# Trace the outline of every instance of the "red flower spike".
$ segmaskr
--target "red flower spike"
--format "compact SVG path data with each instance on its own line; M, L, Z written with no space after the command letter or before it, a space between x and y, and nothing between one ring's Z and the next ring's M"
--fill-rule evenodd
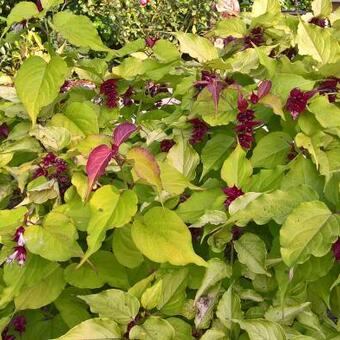
M244 193L241 189L237 188L235 185L232 187L227 187L223 189L223 191L227 196L228 198L225 200L224 204L226 208L237 198L243 195Z
M15 330L21 334L25 332L26 328L26 320L25 316L21 315L18 316L17 316L12 320L12 324L13 324Z
M9 134L9 128L7 124L5 123L4 123L0 125L0 141L7 138Z
M338 240L332 245L332 249L333 253L334 256L337 261L340 261L340 238L338 238Z
M296 120L300 113L301 113L306 109L308 100L316 93L316 90L304 92L302 91L298 88L294 88L290 93L286 103L286 109L290 112L293 119Z
M203 120L196 118L192 119L188 121L193 125L193 128L191 136L189 141L191 145L193 145L197 144L202 141L209 129L209 127Z
M162 140L160 144L160 148L162 152L167 152L176 144L174 140L170 139L165 139L163 140Z
M238 98L237 107L238 105L238 110L242 113L246 111L248 107L248 105L249 105L247 101L243 96L241 93L239 93Z
M326 18L313 17L309 22L310 23L318 26L322 28L325 28L328 24L328 19Z
M259 96L253 92L252 93L250 97L250 100L252 104L257 104L259 100Z

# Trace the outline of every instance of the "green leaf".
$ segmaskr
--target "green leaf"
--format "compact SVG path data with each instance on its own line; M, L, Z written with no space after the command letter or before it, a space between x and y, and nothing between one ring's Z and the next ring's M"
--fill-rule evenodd
M114 186L106 185L96 191L91 198L89 203L91 211L91 217L88 225L87 232L88 233L87 240L88 248L80 264L80 265L84 263L87 259L99 249L104 239L105 239L106 231L112 228L108 223L113 214L118 204L120 196L118 190Z
M285 177L284 175L285 167L283 166L279 166L272 169L261 169L257 174L252 176L250 185L245 187L245 191L252 192L263 192L275 190L280 188L281 182ZM304 184L303 182L298 184Z
M266 248L265 244L261 238L256 235L252 233L245 233L240 239L234 242L234 247L237 252L239 261L243 264L247 266L250 271L257 274L262 274L270 276L266 269Z
M166 321L170 323L173 327L175 330L175 339L178 340L192 340L192 329L190 325L181 319L180 318L172 317L171 318L167 318Z
M195 170L199 163L199 156L197 153L189 143L185 141L182 135L180 138L176 139L176 143L169 151L167 155L167 159L170 165L171 165L187 178L188 180L192 180L195 176Z
M219 37L223 38L227 38L228 36L232 36L237 38L241 38L246 35L247 32L246 25L242 19L238 17L231 17L226 20L222 20L218 22L214 31L214 34Z
M317 17L327 17L331 14L332 10L332 1L328 0L313 0L311 4L314 16Z
M261 319L252 319L248 320L236 320L240 327L247 332L250 340L285 340L286 338L285 334L282 328L279 324L267 320Z
M280 240L282 259L290 268L297 263L303 263L312 255L318 257L324 256L330 249L332 243L334 243L340 233L340 226L338 216L332 214L328 207L322 202L316 201L304 202L294 209L288 217L280 230Z
M329 103L327 96L318 96L309 103L308 107L309 111L313 113L318 122L325 128L331 128L340 126L340 108L333 104Z
M1 236L6 235L13 235L18 227L19 226L23 223L24 217L27 212L27 208L25 207L19 207L17 208L5 210L0 210L0 234Z
M63 149L69 145L71 141L71 136L70 132L66 129L62 127L45 127L41 125L36 125L36 127L29 133L36 138L42 143L46 150L51 151L59 151Z
M84 321L91 317L88 311L88 307L85 302L79 299L76 295L80 294L81 290L77 288L71 287L67 287L69 288L64 289L62 293L54 303L62 318L65 322L69 328L71 328Z
M121 332L119 327L112 319L108 318L95 318L84 321L78 325L71 329L64 335L54 340L80 340L89 339L94 340L98 339L102 340L107 339L121 339Z
M283 73L276 72L272 79L272 85L271 94L279 96L284 104L288 97L290 92L293 88L297 87L304 91L308 91L313 89L315 81L310 80L303 77L301 75L289 73Z
M267 310L265 314L265 318L270 321L277 322L284 325L291 325L296 317L302 312L306 310L310 305L312 303L308 302L292 306L283 307L283 306L272 307L272 306Z
M134 319L138 312L140 307L139 301L133 296L127 293L120 290L114 289L110 289L96 294L81 296L78 297L83 300L90 306L91 312L99 314L100 317L107 317L121 324L125 325Z
M229 329L231 329L232 325L232 320L239 319L243 319L243 313L241 309L241 301L239 296L235 293L232 284L228 289L223 295L220 300L217 306L216 315L223 325Z
M201 179L202 180L207 173L212 170L217 170L221 168L223 161L226 157L229 152L229 148L231 147L234 142L234 138L230 136L223 134L217 134L211 138L206 144L202 150L201 156L201 160L203 164L203 169Z
M108 227L120 228L129 223L132 217L136 214L137 210L137 206L138 200L137 196L134 191L130 190L126 190L121 193L119 200L111 217L108 222Z
M295 142L297 147L307 149L310 154L317 168L319 168L320 163L318 151L317 140L317 134L315 139L314 136L310 137L300 132L295 137Z
M59 266L57 263L50 262L38 256L32 255L34 254L29 254L26 261L24 266L20 266L20 265L16 263L8 264L4 266L3 275L3 282L7 285L2 291L0 298L0 304L1 308L5 308L8 303L12 301L14 297L19 295L23 287L31 287L38 283L43 279L50 274L56 270Z
M137 76L144 73L143 64L143 60L134 57L130 57L123 60L120 65L116 66L112 68L112 74L118 77L128 80L133 80Z
M181 52L184 53L188 53L192 57L196 59L200 62L204 62L218 58L218 54L217 50L211 42L207 39L194 34L189 33L177 32L175 35L178 40L179 40Z
M69 11L64 11L58 13L54 15L53 20L54 29L73 45L80 47L88 48L97 51L102 51L107 52L112 50L105 46L101 40L95 28L89 18L85 16L81 15L76 15Z
M162 186L164 190L172 194L178 195L182 193L188 187L194 190L199 188L191 184L187 178L180 172L175 168L168 163L168 160L163 162L158 162L160 169L160 175Z
M252 16L257 17L264 14L269 13L273 15L279 14L281 12L281 8L279 0L255 0L252 7Z
M71 102L66 108L65 112L65 116L71 121L82 131L84 135L99 134L98 120L97 113L95 107L92 103L88 102Z
M213 258L208 261L208 265L200 287L197 291L195 298L195 301L198 301L200 297L204 295L210 288L214 286L220 281L227 277L231 277L232 273L232 268L222 260L217 258Z
M189 273L188 268L175 268L166 271L164 275L161 276L162 286L162 290L156 308L166 315L176 315L181 313L186 299L186 289L188 281L188 275Z
M186 223L195 223L206 211L211 210L215 210L222 209L225 196L221 189L222 188L214 188L199 192L195 192L191 195L189 199L184 202L185 203L180 204L176 212Z
M143 256L134 243L132 239L131 230L131 226L127 225L114 231L112 242L112 248L116 258L120 264L129 268L135 268L139 266L144 260Z
M336 61L339 57L340 50L338 42L333 38L329 30L325 30L315 25L303 22L304 21L300 20L297 33L297 41L300 54L305 55L309 55L315 60L322 64L331 63Z
M245 50L243 50L234 54L229 60L231 67L234 72L239 72L244 74L248 74L259 66L259 59L258 54L255 49L251 48Z
M253 167L273 168L278 165L285 164L289 151L291 148L291 137L287 134L283 132L272 132L260 139L253 152L253 155L251 160Z
M296 187L300 185L307 185L320 194L323 190L323 180L317 171L312 161L308 159L301 155L293 161L290 165L290 169L283 179L281 185L282 190L287 190Z
M132 328L129 333L129 339L148 340L168 340L175 339L175 330L171 324L167 321L158 317L151 316L141 325L137 325Z
M41 256L51 261L66 261L73 257L80 257L82 254L82 250L76 242L78 238L78 234L76 229L69 218L60 213L52 212L47 215L42 226L34 225L29 227L25 232L26 245L29 251L33 253Z
M77 264L74 263L69 265L65 270L65 280L73 286L80 288L89 288L93 289L102 287L106 283L117 288L126 288L129 286L128 281L127 274L124 267L119 264L111 252L101 250L91 256L88 263L86 263L81 267L77 269Z
M65 286L63 271L61 267L57 266L55 269L42 278L42 280L32 285L27 285L17 297L16 295L14 302L15 302L16 310L33 309L40 308L53 302L60 295L63 290Z
M206 262L193 251L191 240L191 235L187 227L175 212L165 208L155 207L148 211L145 215L135 220L132 227L132 238L138 249L146 256L155 262L161 263L168 262L174 265L185 265L190 263L194 263L200 266L206 266Z
M167 63L175 60L180 58L180 55L175 45L167 40L161 39L154 44L153 51L157 59L161 62Z
M23 62L15 78L15 85L18 95L29 115L32 121L33 126L35 125L36 119L41 109L42 108L52 103L59 93L60 88L64 82L68 70L67 65L63 59L57 56L52 57L48 63L40 57L36 56L31 56Z
M7 18L7 26L11 26L14 23L29 19L38 15L39 13L37 7L34 3L26 1L21 1L14 6L11 11Z
M276 190L270 193L261 194L257 193L247 193L233 202L229 208L231 216L227 223L234 223L240 226L246 226L252 219L257 224L262 225L268 223L272 218L277 224L282 224L286 217L290 214L292 210L302 202L312 201L318 198L316 193L310 188L306 186L300 186L287 191Z
M144 308L148 310L155 308L158 304L162 294L163 285L163 281L161 280L154 285L146 289L143 294L141 298L141 303L143 307Z
M134 170L138 177L144 180L148 183L156 187L159 192L162 190L162 185L160 177L160 171L159 166L156 160L152 154L146 149L141 147L137 147L130 149L126 156L128 160L132 162Z
M76 190L82 201L83 202L85 202L86 195L88 190L88 181L86 176L81 172L74 172L72 176L71 183L75 186Z
M243 187L244 184L246 184L252 174L253 169L251 163L246 157L246 153L239 144L235 149L224 162L221 171L221 178L226 182L229 187L235 186L239 187Z

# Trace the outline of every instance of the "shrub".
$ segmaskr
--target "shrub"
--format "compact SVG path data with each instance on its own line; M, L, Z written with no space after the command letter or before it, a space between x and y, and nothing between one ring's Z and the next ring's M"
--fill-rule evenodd
M53 12L51 20L44 19L49 3L39 10L24 2L18 4L8 17L8 24L28 19L28 30L42 22L46 25L41 49L27 54L15 76L1 76L0 177L1 292L0 297L2 337L28 339L229 339L334 339L339 336L340 301L339 296L340 253L339 186L340 181L339 98L339 16L331 12L329 1L314 0L314 13L299 17L282 14L277 0L256 0L252 12L228 17L218 22L206 37L184 32L174 32L174 41L137 38L117 50L109 49L101 40L90 20L69 11Z

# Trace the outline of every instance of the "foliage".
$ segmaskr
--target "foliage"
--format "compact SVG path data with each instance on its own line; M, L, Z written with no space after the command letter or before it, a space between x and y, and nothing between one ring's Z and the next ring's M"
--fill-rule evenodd
M116 339L337 339L340 335L340 238L339 197L340 179L339 12L332 13L329 0L314 0L312 12L300 17L283 14L278 0L255 0L252 12L224 16L205 37L181 31L173 32L173 41L138 38L115 50L105 45L89 19L66 10L58 11L59 0L44 0L39 8L23 1L17 4L7 18L8 25L27 19L27 33L37 27L45 27L35 33L37 49L29 49L16 62L20 67L0 76L0 196L1 276L0 295L1 330L3 339ZM9 30L4 32L4 41L20 42L20 36Z

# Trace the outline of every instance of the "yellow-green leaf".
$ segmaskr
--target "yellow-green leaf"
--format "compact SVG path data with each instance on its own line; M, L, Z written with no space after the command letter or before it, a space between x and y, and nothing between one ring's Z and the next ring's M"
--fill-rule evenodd
M15 78L15 86L19 97L32 121L33 126L35 125L36 119L41 109L45 106L49 105L58 95L60 88L64 81L68 70L67 66L64 60L57 56L52 57L48 64L43 58L36 56L32 56L24 61Z

